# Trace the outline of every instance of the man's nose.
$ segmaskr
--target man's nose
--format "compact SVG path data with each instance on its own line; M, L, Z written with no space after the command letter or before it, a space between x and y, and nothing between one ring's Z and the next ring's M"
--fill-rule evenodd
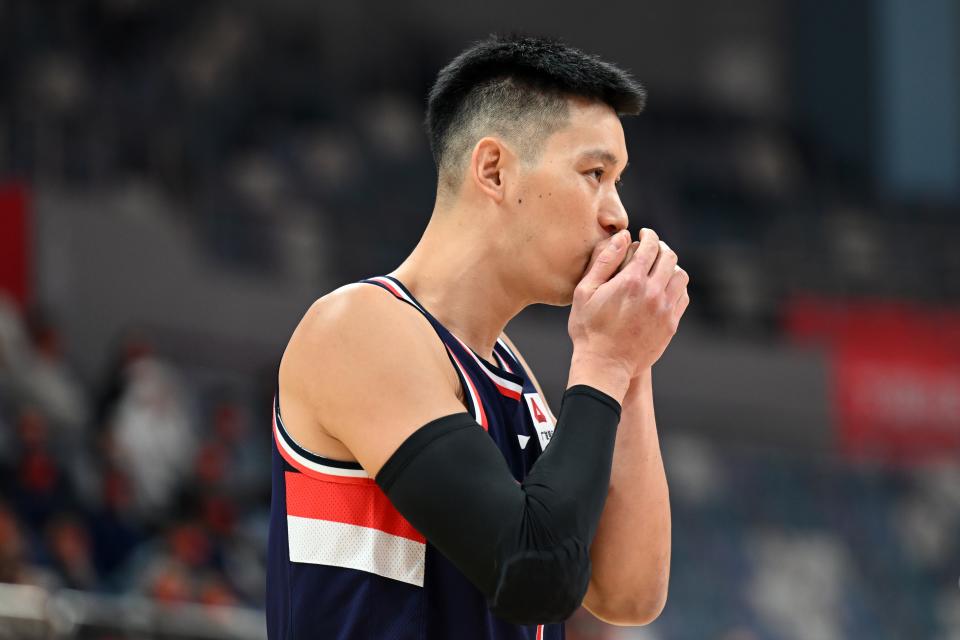
M615 191L613 197L604 202L600 211L599 222L611 235L619 231L627 228L629 224L629 217L618 195Z

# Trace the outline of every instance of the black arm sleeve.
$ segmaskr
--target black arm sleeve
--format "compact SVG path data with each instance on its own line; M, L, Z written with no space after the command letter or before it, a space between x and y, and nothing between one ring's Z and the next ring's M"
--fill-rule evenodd
M591 569L589 552L608 491L616 431L622 408L613 398L587 385L577 385L565 391L553 439L520 485L516 482L495 444L467 413L453 414L428 423L405 440L376 476L377 482L401 514L465 574L467 578L483 592L492 611L504 620L519 624L538 624L564 621L580 605L588 587Z

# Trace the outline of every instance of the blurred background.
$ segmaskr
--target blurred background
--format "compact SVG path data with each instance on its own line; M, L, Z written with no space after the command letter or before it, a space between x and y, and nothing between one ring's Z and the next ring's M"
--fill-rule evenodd
M644 629L613 629L581 612L567 627L570 640L960 639L960 4L954 0L728 0L663 0L576 4L488 0L484 3L116 0L0 1L0 638L261 638L269 487L270 409L277 365L289 335L312 300L345 283L392 270L416 243L433 207L434 172L421 124L427 90L440 67L475 38L511 30L557 36L630 69L650 89L648 112L624 122L631 163L621 191L634 230L652 226L676 251L692 278L690 307L671 346L654 370L657 417L672 498L674 545L669 599L661 618ZM508 328L556 406L564 387L571 348L565 329L567 308L526 309Z

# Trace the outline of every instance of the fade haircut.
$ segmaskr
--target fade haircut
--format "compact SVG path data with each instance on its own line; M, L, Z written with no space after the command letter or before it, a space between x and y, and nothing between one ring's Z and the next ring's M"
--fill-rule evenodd
M524 164L535 164L545 139L565 125L568 115L568 98L579 97L608 104L619 115L637 115L643 110L646 100L646 89L625 71L612 64L553 39L524 36L503 36L492 35L465 50L441 70L429 94L425 124L442 191L454 192L459 184L463 169L476 142L486 135L499 135L513 145Z

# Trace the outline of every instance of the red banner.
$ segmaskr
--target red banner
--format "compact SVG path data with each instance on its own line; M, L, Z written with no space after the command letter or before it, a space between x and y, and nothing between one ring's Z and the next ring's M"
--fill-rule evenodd
M0 292L4 292L18 302L22 309L30 302L29 251L28 199L26 189L19 184L0 185Z
M960 310L926 307L904 303L884 302L837 303L805 299L791 303L787 315L787 330L797 339L824 343L831 353L833 397L839 446L852 456L880 457L901 462L911 462L941 456L956 456L960 449Z

